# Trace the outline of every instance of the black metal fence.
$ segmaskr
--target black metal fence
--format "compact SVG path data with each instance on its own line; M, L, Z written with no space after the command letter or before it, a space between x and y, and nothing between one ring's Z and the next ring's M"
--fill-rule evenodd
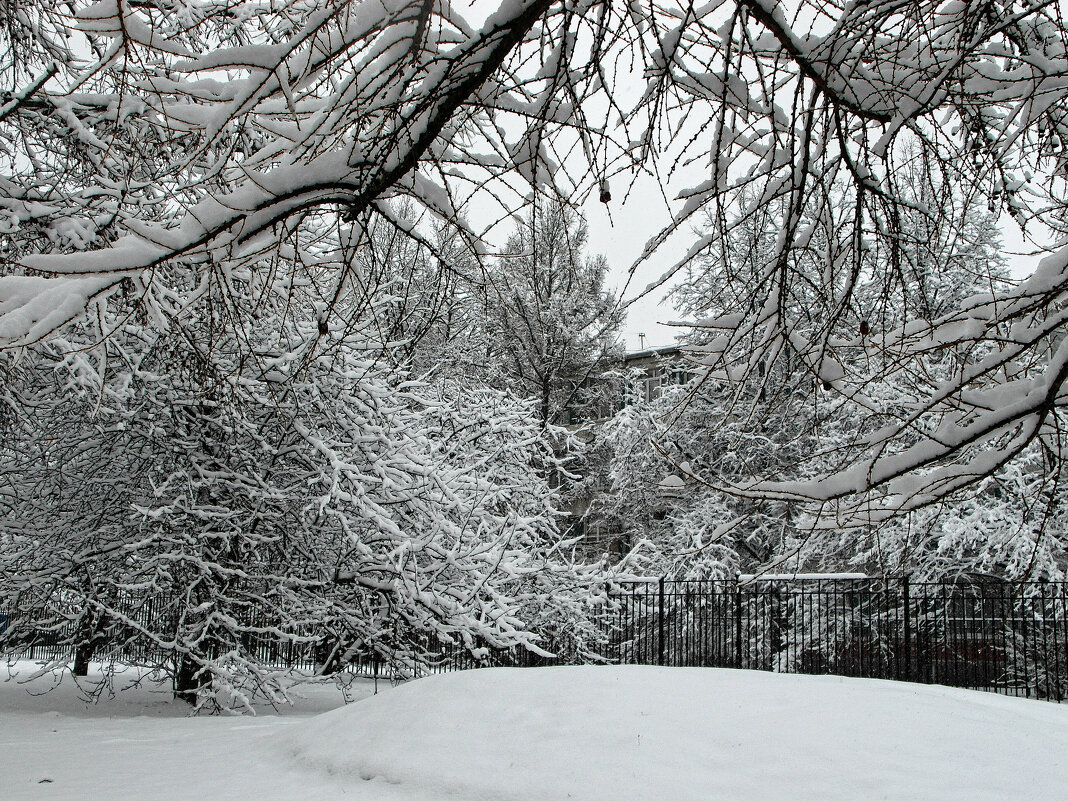
M235 624L239 632L228 632L232 640L228 647L239 649L244 657L263 666L312 672L323 668L334 648L339 648L346 656L328 671L342 670L367 677L399 678L492 666L530 667L558 663L522 648L468 648L457 642L443 642L428 633L412 633L400 643L378 643L375 649L351 649L346 646L354 638L333 628L309 623L297 630L283 628L267 610L247 610ZM179 653L173 642L178 625L178 598L164 593L145 595L132 595L111 599L100 630L90 634L78 623L85 619L78 604L57 602L48 610L16 610L0 612L0 658L26 658L38 661L71 662L88 639L94 642L87 652L92 661L115 662L169 669ZM229 650L222 644L216 644L215 652ZM172 641L168 648L168 632Z
M657 581L620 584L615 595L617 603L609 656L618 662L680 666L711 666L891 679L939 684L1062 701L1068 696L1068 582L915 583L903 578L850 580Z
M610 662L681 666L708 666L905 680L977 689L1061 701L1068 697L1068 582L915 583L905 579L693 581L661 580L614 583L607 614L596 622L603 634L603 656ZM170 657L162 648L135 634L138 626L157 630L169 610L163 597L153 595L123 610L124 619L135 626L112 626L92 658L161 665ZM492 665L534 666L565 661L541 658L523 649L479 649L475 655L467 647L426 641L415 642L422 657L413 672L440 672ZM34 615L0 614L7 637L0 635L0 651L41 659L70 659L79 636L72 622L46 630L27 628ZM322 665L322 642L307 633L299 638L243 636L242 651L261 664L311 670ZM344 668L363 675L399 675L396 659L380 652L347 655Z

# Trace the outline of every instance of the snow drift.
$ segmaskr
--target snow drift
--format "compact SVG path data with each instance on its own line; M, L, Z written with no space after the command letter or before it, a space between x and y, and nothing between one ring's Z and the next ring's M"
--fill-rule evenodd
M277 744L299 765L371 788L371 781L383 781L414 798L519 801L659 799L685 800L856 799L994 799L1058 797L1068 781L1068 762L1062 755L1068 740L1068 709L1057 705L940 687L824 676L792 676L733 670L592 666L534 669L488 669L426 678L291 727Z

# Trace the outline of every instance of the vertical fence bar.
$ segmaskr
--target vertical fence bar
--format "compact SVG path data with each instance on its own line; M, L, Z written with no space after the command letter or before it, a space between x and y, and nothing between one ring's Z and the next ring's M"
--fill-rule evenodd
M1068 585L1062 583L1058 585L1060 600L1060 633L1063 649L1058 648L1058 654L1063 653L1064 657L1063 666L1063 673L1059 671L1058 675L1065 679L1059 700L1065 700L1068 696Z
M1030 607L1027 617L1031 621L1030 632L1030 647L1025 642L1025 653L1031 670L1028 675L1029 683L1031 683L1031 671L1033 671L1033 683L1035 691L1035 697L1041 697L1041 682L1040 669L1037 657L1039 650L1038 640L1041 623L1038 612L1035 596L1033 594L1026 597Z
M741 588L739 583L735 588L734 599L735 613L734 617L735 637L735 667L742 668L742 627Z
M658 632L658 651L657 664L661 666L665 665L665 644L664 640L665 632L665 578L661 577L658 583L658 614L657 618Z
M1000 674L999 679L1001 689L1007 692L1012 687L1014 691L1016 668L1015 632L1012 623L1014 604L1012 597L1006 598L1006 585L1001 585L999 589L999 597L1002 620L1001 631L1002 649L1004 657L1004 667Z
M904 627L904 678L909 681L913 681L912 660L912 631L910 585L909 575L905 574L901 580L901 585L903 601Z
M1017 651L1022 658L1023 666L1022 672L1024 679L1025 685L1028 689L1027 696L1030 697L1031 675L1030 677L1029 661L1027 649L1029 630L1028 621L1026 602L1026 598L1021 591L1018 600L1020 608L1019 617L1022 630L1022 634L1018 641Z
M1048 635L1049 625L1049 611L1046 594L1047 586L1044 582L1039 585L1040 594L1041 636L1041 659L1037 661L1044 666L1043 674L1040 686L1045 697L1050 697L1053 692L1053 685L1051 673L1049 641Z
M1059 618L1060 625L1058 634L1059 640L1055 647L1058 662L1057 667L1057 674L1059 678L1057 701L1062 701L1068 698L1068 587L1061 583L1058 587L1060 613ZM1064 658L1063 664L1060 659L1063 652Z

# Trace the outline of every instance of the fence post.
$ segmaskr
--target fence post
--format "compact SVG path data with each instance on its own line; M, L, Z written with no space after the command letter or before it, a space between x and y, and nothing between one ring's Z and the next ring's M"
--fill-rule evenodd
M658 596L658 665L663 666L665 663L665 622L664 615L665 593L665 579L662 575L659 579Z
M909 576L906 573L901 580L904 609L904 650L905 668L903 678L907 681L912 681L912 676L911 615Z
M742 668L742 619L741 615L742 600L740 582L740 576L736 580L734 596L735 616L735 667Z

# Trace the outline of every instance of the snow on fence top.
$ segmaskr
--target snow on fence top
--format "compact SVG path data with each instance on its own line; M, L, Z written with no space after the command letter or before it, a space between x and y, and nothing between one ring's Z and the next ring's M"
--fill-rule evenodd
M738 574L738 582L765 581L820 581L824 580L831 581L864 580L871 578L863 573L764 573L760 574Z
M844 581L867 580L874 578L863 573L853 573L840 572L836 573L764 573L756 574L748 573L738 574L734 580L738 583L747 583L757 581ZM667 582L692 581L688 579L674 579L667 577L635 577L622 580L618 583L629 584L657 583L663 580ZM723 579L723 581L730 581L730 579Z

